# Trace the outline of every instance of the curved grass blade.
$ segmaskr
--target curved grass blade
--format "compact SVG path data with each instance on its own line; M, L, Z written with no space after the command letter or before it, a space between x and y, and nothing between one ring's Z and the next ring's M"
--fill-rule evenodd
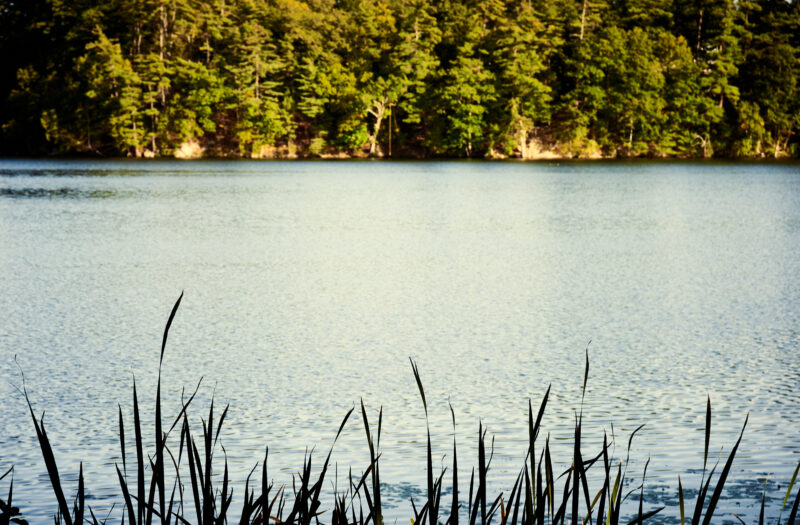
M628 523L628 525L639 524L641 523L662 511L665 507L663 506L656 509L649 511L645 513Z
M184 292L182 291L179 297L173 307L167 322L163 335L162 344L159 363L159 370L164 359L163 358L164 352L168 336L169 330L182 299Z
M783 500L781 508L781 513L785 507L790 495L798 475L798 471L800 471L800 463L798 463L797 467L796 467L790 482L787 489L785 496Z
M583 404L583 399L585 396L587 381L588 381L589 365L588 347L591 343L591 339L586 347L585 354L586 359L585 360L585 368L584 379L582 389L582 399L581 404Z
M409 357L415 378L423 403L426 416L426 420L428 413L426 400L423 387L421 381L417 366L415 362Z
M38 441L42 452L49 478L57 500L59 511L67 525L72 525L72 521L61 484L60 478L54 454L45 430L43 413L41 419L37 420L26 390L23 384L23 392L32 418L34 423Z
M692 525L697 525L700 523L700 519L702 515L702 510L705 503L705 499L710 485L711 480L718 464L715 464L711 471L707 480L702 484L699 492L698 497L692 519Z
M721 473L713 494L711 498L703 521L703 525L709 525L713 513L721 495L723 487L729 473L736 453L741 440L749 418L749 413L746 418L739 437L731 452L725 465Z
M119 480L121 489L128 513L128 517L130 525L134 525L137 523L136 516L133 506L132 500L126 483L123 475L119 468L115 465Z
M635 429L630 436L627 448L626 459L625 463L627 468L627 465L629 461L630 450L632 445L633 438L645 425L646 424L642 424Z
M800 505L800 491L799 489L796 497L788 520L786 525L795 525L798 512L798 508Z

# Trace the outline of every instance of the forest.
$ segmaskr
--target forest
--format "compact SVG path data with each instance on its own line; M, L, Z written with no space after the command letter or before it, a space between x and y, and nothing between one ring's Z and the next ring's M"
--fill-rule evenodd
M68 155L148 157L216 157L269 158L326 157L622 158L626 157L729 158L800 157L800 3L779 0L0 0L0 154L7 156Z

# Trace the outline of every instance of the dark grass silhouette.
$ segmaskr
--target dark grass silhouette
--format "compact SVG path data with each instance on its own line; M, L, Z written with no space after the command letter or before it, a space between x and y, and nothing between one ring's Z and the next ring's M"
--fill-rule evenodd
M359 478L354 478L351 469L345 489L334 488L332 510L322 508L322 486L328 472L332 449L355 407L346 413L319 470L312 469L314 454L308 452L290 488L275 486L268 478L269 451L266 447L258 481L252 479L257 466L247 476L239 514L230 512L233 498L226 457L222 458L222 473L219 477L220 460L214 453L228 409L227 405L217 420L213 399L199 432L192 431L187 414L200 383L171 422L163 424L161 406L161 367L170 327L183 297L181 293L171 312L163 334L155 404L155 450L145 454L140 411L135 381L133 385L133 448L136 454L129 466L124 420L119 408L119 431L122 465L115 466L122 500L117 510L119 523L132 525L171 524L211 525L237 522L241 525L263 525L267 523L302 525L384 525L381 493L380 446L383 412L379 411L376 432L372 432L363 399L360 406L371 460ZM460 516L467 519L468 525L639 524L663 511L664 506L644 512L644 486L648 460L638 486L623 496L632 441L641 426L629 436L625 461L611 465L608 437L604 435L602 450L588 457L582 449L582 410L589 370L589 359L587 350L580 412L575 417L573 457L570 468L558 475L554 472L548 436L541 447L540 426L550 392L549 386L534 417L533 405L528 403L528 452L509 494L487 495L487 478L492 460L492 443L487 454L486 429L479 422L477 468L473 467L468 486L467 509L462 509L458 470L457 440L453 439L451 502L442 515L442 496L446 470L436 471L433 466L430 428L427 424L427 403L420 373L413 359L411 365L426 416L427 438L426 488L423 501L411 500L414 525L459 525ZM106 523L110 518L98 519L86 500L82 463L79 469L77 492L70 508L42 416L37 419L23 382L23 389L57 504L54 519L56 524ZM701 485L690 517L686 512L684 490L679 476L678 494L681 525L710 525L747 423L747 419L718 476L716 465L707 471L711 421L710 397L706 407L705 437ZM0 499L0 525L27 523L18 508L12 506L13 467L0 477L0 482L10 476L7 501ZM620 515L622 502L639 490L638 514L626 523ZM800 465L798 465L786 491L778 524L790 500ZM785 524L796 525L800 497L798 489ZM600 486L589 487L589 469L602 471ZM169 438L177 427L179 431L177 449ZM764 524L764 497L758 524ZM450 406L454 429L456 415Z

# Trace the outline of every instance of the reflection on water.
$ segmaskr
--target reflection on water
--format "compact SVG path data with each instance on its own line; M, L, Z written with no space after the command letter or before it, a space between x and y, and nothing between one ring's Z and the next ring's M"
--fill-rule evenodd
M732 471L719 519L754 521L767 475L767 515L775 521L787 483L800 457L800 335L800 172L797 165L656 163L184 162L1 161L0 166L0 442L0 472L15 463L15 501L37 522L56 509L21 395L17 358L38 412L47 408L47 425L71 493L81 459L99 510L117 490L113 462L120 462L116 405L130 421L130 387L134 373L143 403L152 407L161 331L170 307L182 289L187 293L174 324L163 365L167 414L177 413L182 388L204 377L194 416L197 423L211 397L232 405L221 436L235 479L243 480L269 444L272 471L278 483L289 483L308 446L325 452L344 414L362 397L372 416L383 405L382 471L389 519L406 520L425 478L425 419L407 357L418 361L428 401L436 462L449 466L452 440L449 400L455 411L463 480L469 480L479 419L496 437L490 489L509 491L527 450L527 398L536 404L550 383L553 389L543 424L560 470L569 467L574 413L579 409L586 342L593 360L584 410L586 456L598 452L605 431L614 438L616 458L624 458L629 434L641 423L647 424L633 439L630 490L650 457L645 504L670 504L674 521L678 473L690 492L700 485L706 394L713 400L712 454L725 460L748 411L751 419ZM341 483L350 464L358 473L369 464L366 442L358 417L348 422L334 453Z
M85 199L99 199L115 197L119 195L116 191L104 190L83 191L75 188L0 188L0 197L21 198L62 198Z

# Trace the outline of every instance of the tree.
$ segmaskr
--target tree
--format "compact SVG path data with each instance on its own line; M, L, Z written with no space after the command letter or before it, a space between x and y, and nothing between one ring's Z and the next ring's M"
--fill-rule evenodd
M79 62L79 67L85 74L90 88L85 95L97 104L96 108L106 116L108 131L118 149L125 152L129 155L138 157L142 156L145 142L145 128L141 109L142 99L141 80L128 59L123 56L119 43L111 41L98 26L96 30L96 41L86 46L87 53Z

